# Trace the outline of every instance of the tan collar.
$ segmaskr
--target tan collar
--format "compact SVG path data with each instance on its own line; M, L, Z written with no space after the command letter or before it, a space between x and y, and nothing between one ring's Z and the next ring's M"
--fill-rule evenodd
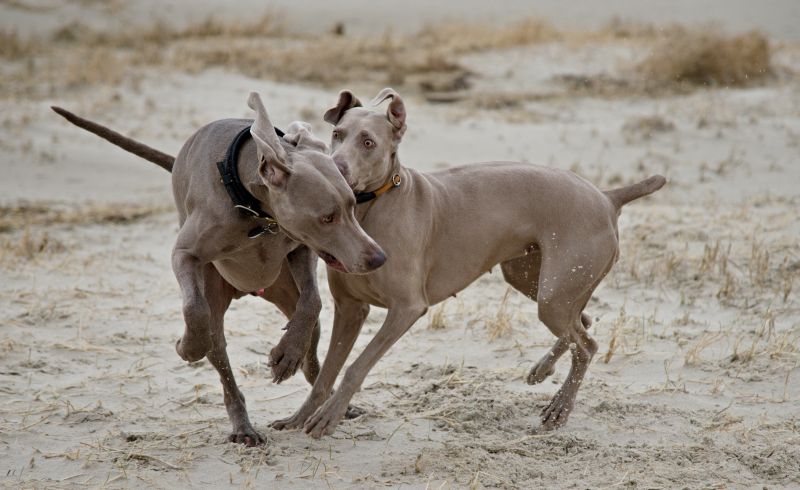
M398 174L394 174L390 180L376 190L367 192L363 192L355 194L357 204L368 202L375 199L392 188L401 186L401 176Z

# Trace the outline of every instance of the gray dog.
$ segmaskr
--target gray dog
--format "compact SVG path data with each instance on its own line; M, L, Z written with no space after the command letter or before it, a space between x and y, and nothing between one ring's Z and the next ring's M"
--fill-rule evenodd
M283 338L270 353L274 381L279 382L293 375L301 365L306 379L313 384L319 371L316 349L319 337L318 317L321 306L316 280L316 252L332 268L345 273L366 273L379 267L386 261L383 251L363 230L354 217L355 197L327 152L327 145L311 135L308 124L292 123L283 139L277 136L259 96L252 92L247 104L257 113L255 121L230 119L213 122L189 137L176 159L58 107L52 109L74 124L172 172L173 192L179 215L180 229L172 256L173 269L182 292L185 331L175 348L182 359L194 362L206 356L219 373L223 387L225 404L233 429L230 441L254 446L265 441L250 425L244 398L235 381L226 351L223 318L231 300L258 291L290 318ZM239 193L252 196L251 206L235 206L216 163L226 158L231 142L240 136L243 142L238 152L228 159L238 172Z
M552 429L564 424L573 408L576 395L598 344L586 333L591 321L583 311L594 290L619 257L617 219L622 205L656 191L667 182L662 176L653 176L637 184L604 192L571 172L523 163L499 162L459 167L433 173L423 173L401 166L397 150L406 127L406 110L400 95L387 88L376 97L375 104L391 98L386 114L365 109L350 91L341 92L337 106L326 112L324 119L333 125L332 148L334 160L355 192L396 186L381 196L357 207L357 218L365 230L383 247L389 258L386 266L367 276L345 275L329 268L328 277L336 308L330 347L320 373L307 400L293 416L273 424L277 428L301 428L316 438L333 432L344 415L352 396L357 392L369 371L400 337L433 305L455 294L499 263L507 283L538 303L538 317L558 339L551 351L529 372L528 383L538 383L551 373L557 358L569 348L573 352L569 376L542 413L542 428ZM388 308L386 320L358 358L349 366L338 388L331 397L330 392L372 305Z

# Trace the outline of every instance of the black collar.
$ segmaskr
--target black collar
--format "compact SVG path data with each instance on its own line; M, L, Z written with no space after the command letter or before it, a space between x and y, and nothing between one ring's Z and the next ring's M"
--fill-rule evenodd
M275 234L279 231L276 219L263 210L259 201L245 188L240 179L238 171L238 157L241 147L250 136L250 126L247 126L238 133L228 148L225 160L216 163L222 182L235 207L247 216L255 219L264 220L266 224L255 227L247 233L250 238L255 238L266 233ZM279 137L283 137L284 133L279 128L274 128Z
M401 178L399 173L393 175L389 181L379 188L373 191L356 193L355 195L357 204L359 204L372 201L392 188L401 186Z

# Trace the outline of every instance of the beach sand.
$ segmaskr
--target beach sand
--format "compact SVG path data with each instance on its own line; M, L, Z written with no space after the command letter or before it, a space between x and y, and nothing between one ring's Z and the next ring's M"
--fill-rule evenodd
M279 2L264 13L261 2L240 2L223 16L214 3L54 1L0 1L3 34L0 150L0 485L11 488L111 487L406 488L711 488L796 487L800 481L800 120L800 46L785 27L798 8L789 1L755 15L747 2L721 2L717 9L656 19L652 11L623 2L571 19L545 2L536 18L519 2L511 2L506 14L491 15L486 4L460 13L438 6L414 18L413 1L404 13L357 14L368 6L351 0L334 13L325 1ZM527 386L524 375L555 340L537 318L536 304L509 290L497 268L452 299L434 307L380 361L352 401L368 414L342 423L333 435L315 441L301 432L278 432L268 424L293 413L310 390L301 375L273 385L265 362L286 321L275 307L254 296L235 301L225 318L229 353L254 426L269 439L265 447L249 448L227 443L229 425L216 372L205 360L187 365L173 350L183 328L179 293L169 258L177 227L169 174L65 122L48 108L58 104L173 155L199 126L222 117L248 117L247 93L260 92L277 126L304 119L326 140L331 130L320 117L345 87L365 101L389 84L405 97L409 124L399 155L404 165L425 171L487 160L517 160L574 170L604 189L662 172L670 183L654 196L625 206L620 219L621 258L585 310L596 320L591 333L600 345L567 426L555 432L539 433L539 413L567 375L568 354L545 384ZM769 42L769 73L701 85L671 80L663 44L687 39L719 49L695 24L713 19L731 36L758 27ZM321 262L318 271L323 304L320 357L324 357L334 310ZM350 360L379 328L386 312L373 308ZM732 62L750 68L741 43ZM344 36L329 33L341 21ZM674 48L680 55L696 44Z

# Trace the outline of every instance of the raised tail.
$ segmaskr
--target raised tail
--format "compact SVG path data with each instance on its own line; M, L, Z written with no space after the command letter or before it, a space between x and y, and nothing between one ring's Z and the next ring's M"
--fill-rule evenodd
M171 172L176 157L174 157L134 140L106 127L78 116L62 108L54 106L50 108L73 124L86 130L94 134L127 151L152 162L170 172Z
M666 184L666 178L660 175L654 175L638 183L612 190L604 191L604 193L618 209L629 202L648 195L658 190Z

